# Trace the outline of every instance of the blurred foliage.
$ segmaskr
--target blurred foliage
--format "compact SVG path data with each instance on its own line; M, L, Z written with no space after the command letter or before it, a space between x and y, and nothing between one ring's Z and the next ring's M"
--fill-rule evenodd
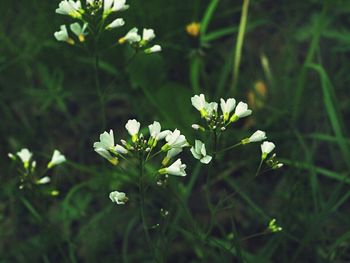
M213 99L232 97L245 100L252 96L259 100L253 119L228 133L225 139L228 144L258 128L268 131L269 138L274 141L286 167L277 172L265 173L247 185L259 162L258 150L250 146L218 158L219 170L212 188L212 198L217 204L216 223L210 238L200 231L200 225L205 225L209 216L203 200L203 184L206 167L200 167L188 154L189 175L182 180L170 180L169 192L153 186L146 199L154 244L164 262L236 262L237 251L232 248L236 236L240 237L243 258L248 262L350 262L349 182L350 158L349 120L350 116L349 70L350 32L350 1L338 0L275 1L271 0L250 1L247 24L236 94L231 93L233 63L243 1L220 0L191 1L137 0L130 1L131 8L122 15L127 22L126 26L106 36L106 41L116 41L134 25L154 28L164 52L130 59L130 49L120 46L102 53L100 76L106 100L106 127L102 127L98 99L95 91L91 58L87 53L56 41L52 35L67 18L54 14L59 1L18 1L2 0L0 4L0 156L1 176L0 207L0 262L151 262L151 254L144 240L137 207L134 202L118 208L108 200L108 192L122 186L133 198L137 190L133 182L134 170L128 176L109 166L93 152L92 144L103 130L111 128L118 132L118 139L126 136L124 125L129 118L136 117L145 124L158 120L167 128L177 127L192 140L191 124L196 122L197 116L189 98L200 91ZM14 152L26 146L45 158L55 147L64 152L70 161L51 176L61 195L43 199L18 189L17 171L7 156L7 152ZM248 237L264 230L273 216L283 228L283 232L252 238ZM186 34L186 25L192 22L201 22L201 35L196 39ZM257 82L266 84L266 93L261 98L255 87ZM163 219L159 213L161 208L168 209L169 215Z

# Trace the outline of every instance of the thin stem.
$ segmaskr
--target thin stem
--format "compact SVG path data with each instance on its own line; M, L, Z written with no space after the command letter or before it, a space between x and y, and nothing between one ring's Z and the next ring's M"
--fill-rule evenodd
M269 234L273 233L267 230L264 231L259 233L258 233L247 236L241 239L240 241L245 241L252 238L263 236Z
M215 154L220 153L230 150L239 146L242 145L242 142L240 142L238 143L228 147L216 152L217 153Z
M105 129L106 124L105 107L105 103L104 96L103 92L101 88L99 74L99 55L97 51L97 44L95 47L95 51L93 55L94 65L94 77L97 94L99 98L101 110L102 125L102 129Z
M139 184L140 204L140 212L142 223L144 233L146 241L148 244L149 248L152 252L154 260L158 262L155 251L148 229L144 208L145 207L144 192L145 192L143 179L144 175L144 162L142 154L140 154L139 159Z
M255 176L256 178L259 174L263 163L263 159L262 158L259 164L258 168L255 174Z

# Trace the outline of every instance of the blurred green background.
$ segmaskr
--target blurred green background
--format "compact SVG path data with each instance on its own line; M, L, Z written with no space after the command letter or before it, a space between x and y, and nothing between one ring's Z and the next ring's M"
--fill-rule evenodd
M263 174L250 183L246 183L259 163L259 148L250 145L220 157L215 183L212 187L212 198L217 201L235 193L218 211L215 226L210 239L204 239L188 219L188 210L200 226L207 221L208 213L203 202L202 184L206 168L197 164L188 153L183 157L188 166L188 177L169 180L179 195L176 199L169 191L155 187L146 198L153 240L164 262L236 262L238 256L232 249L232 237L234 232L240 236L242 252L246 262L350 262L350 209L349 202L350 140L348 136L350 113L350 73L350 1L292 0L250 0L239 73L233 76L235 53L243 2L230 0L201 0L183 1L167 0L129 1L130 9L120 14L126 21L125 27L104 34L103 43L115 42L133 26L154 28L164 51L156 54L138 56L130 61L130 49L119 45L101 54L100 78L105 100L105 125L100 112L100 103L94 86L93 65L88 54L77 48L55 40L53 34L61 24L72 22L69 18L54 13L59 1L23 1L2 0L0 4L0 201L0 262L154 262L144 238L135 202L121 207L109 202L108 193L115 189L123 189L131 195L135 190L132 177L113 168L93 151L92 145L104 130L114 129L116 138L126 138L125 123L129 118L136 118L145 126L158 119L165 128L179 128L191 142L197 136L190 127L200 119L189 98L195 94L203 93L212 100L231 97L248 102L254 110L253 117L228 131L224 140L228 146L257 129L267 130L269 139L276 143L278 155L285 164L283 169ZM53 184L61 193L56 197L44 197L23 193L18 188L18 170L7 156L7 152L16 152L25 146L32 150L39 164L44 165L56 147L70 160L52 173ZM253 234L261 232L273 216L284 229L279 233L249 238ZM186 25L195 21L206 27L198 38L186 34ZM169 215L164 220L159 214L159 208L168 209ZM235 222L236 230L232 229L232 217ZM238 84L232 89L233 78Z

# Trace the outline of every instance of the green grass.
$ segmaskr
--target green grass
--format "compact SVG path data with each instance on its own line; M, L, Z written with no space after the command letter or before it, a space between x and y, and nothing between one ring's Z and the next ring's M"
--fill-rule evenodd
M98 77L101 88L97 94L92 59L88 52L55 41L53 34L62 23L69 23L69 18L54 14L59 2L39 0L17 2L3 0L0 8L0 262L157 262L209 262L350 262L350 206L350 142L349 133L350 103L349 88L350 4L346 1L286 1L282 4L271 0L249 1L249 13L246 1L186 1L138 0L130 1L130 10L120 14L127 22L125 27L106 34L102 39L103 48L115 42L134 25L154 28L163 51L158 54L133 56L130 48L118 45L99 54ZM158 187L152 177L146 177L145 214L153 250L152 254L145 239L138 206L137 169L123 163L115 169L94 152L92 145L103 131L112 128L118 140L127 136L124 126L128 119L137 118L144 127L155 120L159 120L164 128L179 128L191 142L202 135L193 132L191 124L199 122L199 116L191 105L190 97L197 93L203 93L212 100L232 97L245 102L256 81L264 81L268 94L262 97L262 106L255 110L250 122L240 121L221 136L218 147L222 149L258 129L267 131L269 139L275 142L277 155L285 165L283 169L265 172L253 178L259 163L259 145L248 145L217 156L208 194L205 186L209 167L198 164L187 151L181 159L188 165L186 178L170 178L168 188ZM7 152L15 152L25 147L34 151L39 166L45 164L54 148L61 150L70 161L51 172L52 185L61 192L57 197L42 196L37 191L22 191L18 189L19 170L7 156ZM126 206L117 206L110 202L107 194L116 189L125 189L131 199ZM197 38L188 37L185 30L187 24L194 21L201 22L201 35ZM275 218L284 231L261 235L271 218ZM159 214L162 207L170 212L165 218ZM269 70L260 62L263 56L268 60ZM159 167L148 165L145 171L150 172Z

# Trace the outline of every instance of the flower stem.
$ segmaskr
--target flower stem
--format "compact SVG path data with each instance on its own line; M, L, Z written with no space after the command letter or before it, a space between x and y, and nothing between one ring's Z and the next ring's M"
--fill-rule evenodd
M100 103L102 123L102 128L104 131L106 124L105 107L105 103L104 96L103 92L101 88L99 74L99 55L97 50L97 46L96 45L95 50L93 56L94 72L94 76L95 84L97 95L99 99Z
M240 142L238 143L223 149L214 153L217 153L215 154L220 153L230 150L239 146L242 145L242 142Z
M150 250L152 251L153 257L156 262L158 262L155 251L148 229L144 208L145 207L144 192L145 192L143 179L144 175L144 162L142 154L140 154L139 159L139 185L140 205L140 212L142 223L145 238Z

